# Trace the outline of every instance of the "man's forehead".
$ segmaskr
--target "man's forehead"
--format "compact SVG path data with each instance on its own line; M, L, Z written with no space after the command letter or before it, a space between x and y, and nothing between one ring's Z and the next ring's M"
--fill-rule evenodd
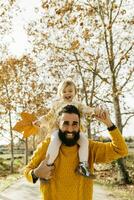
M77 114L73 113L63 113L61 116L61 120L66 121L78 121L79 123L79 116Z

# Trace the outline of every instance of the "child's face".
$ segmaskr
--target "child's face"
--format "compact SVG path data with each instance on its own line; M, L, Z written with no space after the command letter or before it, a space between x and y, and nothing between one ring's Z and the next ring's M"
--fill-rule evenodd
M70 86L72 85L68 86L65 88L63 90L61 94L62 99L66 101L71 102L76 94L76 92L74 86Z

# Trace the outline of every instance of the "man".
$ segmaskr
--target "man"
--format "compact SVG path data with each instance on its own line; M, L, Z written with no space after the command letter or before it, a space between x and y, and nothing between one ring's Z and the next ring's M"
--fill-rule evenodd
M45 154L49 143L49 138L43 141L41 145L37 149L34 154L30 162L26 167L24 173L28 180L34 183L39 179L41 180L41 187L40 187L42 195L42 200L92 200L93 186L93 180L79 175L76 172L76 168L78 165L78 149L77 140L79 139L80 123L80 114L77 108L71 105L68 105L63 108L59 114L58 124L59 128L59 137L62 142L61 148L58 156L53 166L47 166L47 158L45 158ZM108 111L96 107L95 112L95 118L100 121L104 123L107 127L112 140L112 142L106 143L89 140L89 166L92 173L93 173L93 163L106 163L127 155L128 151L125 142L118 129L111 121ZM50 181L45 183L43 180L49 180Z

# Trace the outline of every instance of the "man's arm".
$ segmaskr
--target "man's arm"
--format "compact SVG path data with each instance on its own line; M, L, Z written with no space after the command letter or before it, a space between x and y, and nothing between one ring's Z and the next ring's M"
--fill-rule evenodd
M91 150L93 155L94 162L99 163L104 163L110 162L119 158L122 157L126 156L128 153L128 149L126 144L118 128L114 125L113 124L110 118L108 111L101 108L96 108L95 111L95 118L100 121L104 123L109 131L110 135L112 141L107 143L106 143L91 141Z
M44 141L38 146L38 147L36 151L34 153L31 159L31 160L25 168L24 171L24 175L27 179L29 181L34 183L36 182L38 178L46 179L50 179L52 174L51 173L53 169L53 166L47 166L47 160L48 158L45 159L45 156L48 145L49 144L48 139Z
M119 158L127 156L128 152L128 149L123 137L122 136L118 128L114 128L116 129L109 131L110 136L111 140L111 142L106 142L106 143L94 141L90 141L90 151L91 149L93 159L95 163L107 163L112 161L115 160L119 159Z

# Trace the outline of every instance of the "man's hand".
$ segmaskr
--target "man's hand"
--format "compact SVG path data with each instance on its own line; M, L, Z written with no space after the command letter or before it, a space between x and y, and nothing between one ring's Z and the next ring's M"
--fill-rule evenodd
M39 166L35 169L34 170L34 174L38 177L42 179L47 179L48 180L52 178L53 170L54 170L54 166L49 166L48 167L47 162L49 158L49 154L46 159L41 162Z
M110 116L108 110L98 106L98 108L97 106L94 110L94 117L98 120L104 123L107 127L111 127L113 124L110 118Z

